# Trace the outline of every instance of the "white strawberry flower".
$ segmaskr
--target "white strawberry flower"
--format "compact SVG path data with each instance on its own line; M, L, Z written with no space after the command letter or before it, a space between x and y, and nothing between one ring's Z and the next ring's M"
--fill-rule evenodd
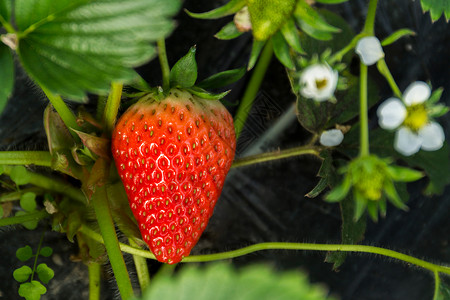
M427 84L421 81L417 81L409 85L403 95L403 103L400 99L394 98L390 98L380 105L377 111L380 127L390 130L397 129L395 136L394 147L398 152L406 156L414 154L421 149L428 151L434 151L440 149L443 145L445 138L444 131L439 123L430 120L425 102L430 98L431 90Z
M326 101L334 97L334 93L337 85L338 79L338 72L332 69L329 65L322 63L318 63L309 66L305 68L301 75L300 80L300 92L303 97L313 99L316 101L321 102Z
M331 147L336 146L342 143L344 136L341 130L337 129L331 129L329 130L323 131L320 137L319 142L324 146Z
M356 46L355 51L359 56L361 60L365 65L369 66L375 64L379 60L385 56L379 39L373 36L361 38L358 42Z

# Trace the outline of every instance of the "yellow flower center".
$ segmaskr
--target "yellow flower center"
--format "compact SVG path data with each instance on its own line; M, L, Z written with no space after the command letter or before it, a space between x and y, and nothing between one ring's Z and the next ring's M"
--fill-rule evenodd
M326 87L328 82L326 78L320 80L318 79L315 80L315 81L317 89L321 90L322 89Z
M409 128L413 131L417 131L423 127L428 121L428 117L426 109L424 105L422 104L415 104L417 105L412 105L408 107L407 108L407 115L405 120L404 121L404 125Z

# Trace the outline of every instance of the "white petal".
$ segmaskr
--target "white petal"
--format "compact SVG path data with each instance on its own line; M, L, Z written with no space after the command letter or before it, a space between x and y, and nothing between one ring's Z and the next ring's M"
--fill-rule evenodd
M422 139L416 134L407 128L402 126L396 133L394 144L394 147L397 151L405 156L409 156L419 151L422 143Z
M344 136L341 130L337 129L332 129L323 132L320 137L320 143L324 146L330 147L340 145L344 138Z
M402 124L406 117L407 113L406 109L404 105L399 99L395 98L389 98L378 107L377 114L379 118L379 124L381 128L388 129L394 129Z
M333 70L331 67L325 64L313 64L315 65L308 66L302 73L300 80L301 89L300 90L301 95L306 98L311 98L315 100L320 102L325 101L329 99L333 96L337 84L338 78L338 72ZM317 85L317 81L325 81L325 86L318 88Z
M359 56L361 60L365 65L369 66L374 64L380 59L384 57L384 53L380 43L379 39L373 36L365 37L359 40L356 46L355 51Z
M431 90L429 86L424 82L420 81L416 81L416 82L411 83L404 92L403 96L405 103L409 106L415 104L419 104L424 102L429 99L429 98L431 94Z
M422 140L422 149L428 151L434 151L440 149L443 145L445 139L445 135L443 129L440 124L439 124L435 122L431 122L422 128L421 128L418 133Z

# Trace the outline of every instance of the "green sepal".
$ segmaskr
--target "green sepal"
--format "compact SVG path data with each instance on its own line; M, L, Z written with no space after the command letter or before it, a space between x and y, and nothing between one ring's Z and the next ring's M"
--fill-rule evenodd
M305 52L302 47L299 32L294 21L291 17L282 28L281 26L281 32L284 38L289 45L292 49L301 54L304 54Z
M344 176L344 178L342 182L331 190L326 196L325 199L328 202L338 202L343 200L347 195L350 190L352 185L352 181L350 176Z
M28 266L25 265L21 267L15 270L14 269L13 275L14 279L19 282L21 283L27 281L32 273L33 272L31 268Z
M358 191L354 190L353 192L353 196L355 204L354 211L353 219L356 223L361 218L364 213L366 209L368 200L361 195Z
M389 167L388 165L387 171L390 176L394 181L407 182L411 182L416 181L424 177L424 173L419 171L404 167L394 165L390 165Z
M405 29L401 29L394 32L390 35L381 41L381 45L383 46L387 46L395 42L401 38L407 36L414 36L416 33L413 31L409 29L403 28Z
M108 139L103 138L72 129L80 138L84 146L88 149L93 153L97 155L106 159L110 158L109 152L110 153L110 143Z
M243 67L242 68L227 70L213 75L205 79L196 85L198 87L205 89L210 89L222 87L229 85L241 79L246 73L246 69L247 68Z
M170 72L170 83L171 87L175 87L188 88L194 86L197 79L197 64L195 59L196 45L190 48L187 54L177 61L175 65L172 68Z
M201 88L195 86L193 87L185 89L192 94L199 97L203 99L212 100L219 100L226 96L230 91L230 90L220 93L217 94L211 93Z
M0 115L6 106L7 102L11 95L13 91L14 83L14 66L12 53L8 47L2 43L0 43ZM3 1L0 2L4 5Z
M296 21L302 30L307 34L316 39L321 40L330 40L332 37L332 33L340 32L340 29L328 24L325 20L317 11L307 4L305 0L299 0L294 14Z
M248 64L247 69L247 71L249 71L254 67L265 44L265 41L261 41L253 40L252 47Z
M388 180L386 180L383 186L383 189L386 196L392 204L398 208L406 211L408 208L403 202L396 190L396 189L392 181Z
M278 32L273 35L272 40L274 52L275 55L278 59L286 68L291 69L295 69L295 64L290 53L290 49L289 46L283 36L280 32Z
M236 26L234 21L231 21L224 26L223 26L221 30L214 35L217 39L224 40L230 40L238 37L244 33L240 31L239 31Z
M231 15L237 12L245 6L247 0L230 0L228 3L223 6L220 7L207 12L201 13L194 13L187 10L184 11L190 16L194 18L201 19L216 19Z

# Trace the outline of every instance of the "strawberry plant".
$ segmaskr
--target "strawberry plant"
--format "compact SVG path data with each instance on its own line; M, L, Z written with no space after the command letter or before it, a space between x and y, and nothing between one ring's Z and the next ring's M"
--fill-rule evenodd
M335 274L339 269L362 275L371 272L357 264L348 253L363 253L406 263L401 272L418 273L421 268L435 285L416 298L449 299L448 230L448 192L450 161L445 135L448 130L446 91L433 76L400 77L391 48L407 40L424 38L422 28L407 28L407 24L382 32L387 20L379 19L380 7L394 8L396 4L382 0L359 1L365 6L360 22L349 20L345 12L355 4L345 0L234 0L208 3L210 10L177 0L80 0L74 1L28 0L0 0L0 111L5 119L19 97L17 87L25 75L34 96L47 106L39 111L46 143L22 146L11 144L7 135L1 139L0 164L0 222L1 252L15 246L16 263L1 273L0 297L34 299L49 297L61 286L57 266L68 267L64 261L81 262L89 279L89 289L76 298L113 297L114 292L102 290L105 285L117 286L116 298L129 299L351 299L355 296L337 288L349 283ZM392 249L393 240L418 228L397 226L396 219L409 217L426 228L437 228L432 221L423 220L425 209L413 201L420 196L422 203L436 203L432 211L442 220L443 241L433 241L434 255L418 253L411 243ZM450 9L445 1L403 1L422 9L429 26L447 25ZM208 48L186 22L215 30L216 48ZM50 240L55 236L77 252L56 251ZM391 241L365 238L385 235L388 223L396 224ZM304 251L316 251L329 265L305 257ZM170 39L178 33L189 35L187 45ZM426 239L426 229L419 229L414 244ZM22 116L6 126L20 126L28 121ZM237 61L222 69L216 66L223 60ZM312 213L313 209L325 212L319 221ZM335 281L317 275L317 270L335 277ZM403 273L390 286L398 284L401 293ZM275 86L271 95L264 91L266 86ZM310 282L325 281L329 288ZM234 265L214 262L226 260Z

